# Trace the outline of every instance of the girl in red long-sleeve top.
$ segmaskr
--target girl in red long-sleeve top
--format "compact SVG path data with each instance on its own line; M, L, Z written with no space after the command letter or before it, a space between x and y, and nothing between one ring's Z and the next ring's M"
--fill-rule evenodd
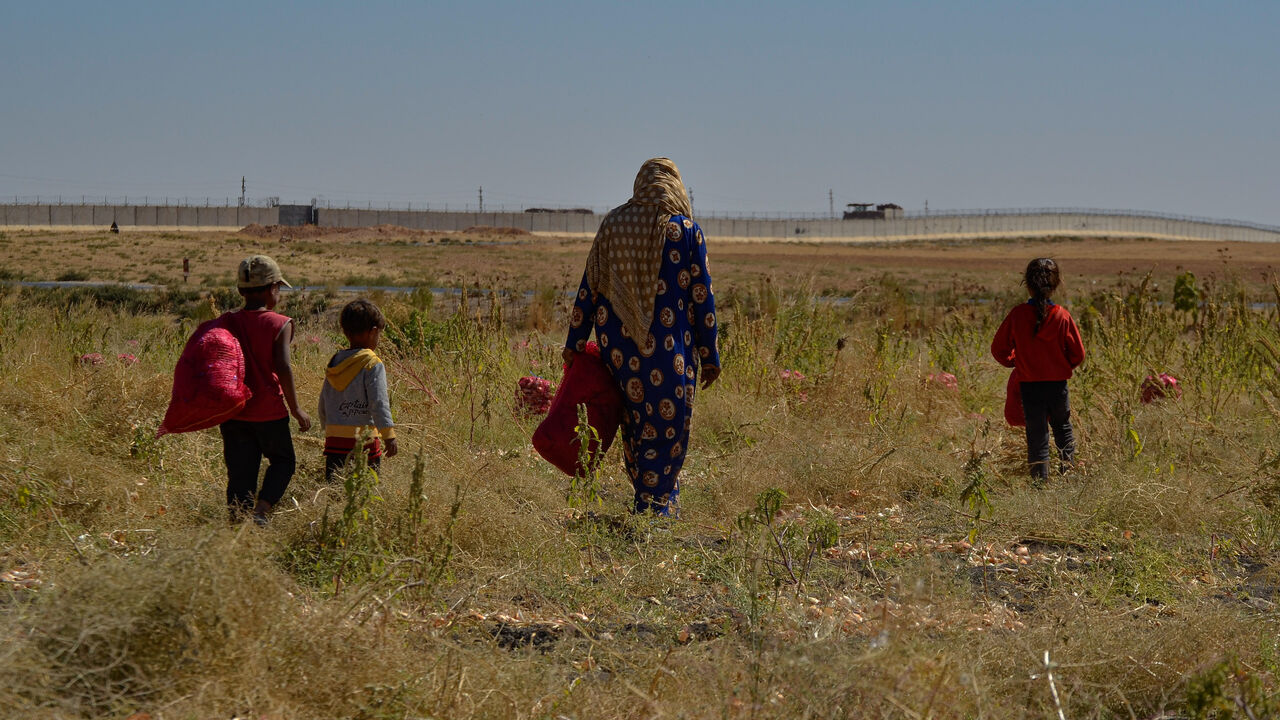
M1003 321L992 342L991 351L994 358L1004 366L1014 368L1020 384L1022 407L1025 416L1029 466L1032 479L1045 480L1048 474L1050 429L1059 452L1061 473L1070 467L1074 459L1075 443L1071 424L1067 382L1076 367L1084 360L1085 352L1077 326L1067 310L1051 301L1051 296L1060 284L1060 273L1056 262L1049 258L1037 258L1029 263L1025 272L1024 281L1030 295L1029 301L1012 309Z

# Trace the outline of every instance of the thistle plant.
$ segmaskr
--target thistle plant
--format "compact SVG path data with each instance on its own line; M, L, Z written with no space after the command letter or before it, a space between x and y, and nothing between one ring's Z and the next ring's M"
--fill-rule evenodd
M573 508L579 508L591 504L598 506L602 504L600 492L600 469L603 453L592 453L592 447L599 447L601 439L599 433L589 422L586 404L578 404L577 409L578 421L574 428L578 450L578 458L577 471L571 480L567 496L568 505Z

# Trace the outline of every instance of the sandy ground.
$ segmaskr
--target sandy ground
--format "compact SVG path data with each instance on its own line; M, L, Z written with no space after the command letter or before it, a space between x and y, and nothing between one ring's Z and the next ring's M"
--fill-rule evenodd
M527 290L568 286L579 282L590 237L496 233L479 230L462 233L425 232L386 227L326 232L313 229L305 234L283 229L141 231L125 229L119 234L70 230L0 230L0 279L45 280L61 279L182 284L184 257L190 266L189 285L198 286L229 285L240 257L258 252L276 256L294 285L338 285L477 286ZM768 278L790 284L808 283L816 292L850 293L869 280L886 275L909 285L993 284L997 288L1017 281L1028 259L1047 255L1059 259L1067 285L1112 283L1122 274L1151 274L1163 284L1186 269L1203 278L1232 276L1261 287L1280 270L1280 245L1119 238L969 239L861 243L740 241L709 238L710 265L719 286L752 283Z
M953 280L982 283L1018 280L1028 260L1046 255L1059 261L1066 283L1088 283L1116 278L1120 274L1145 274L1149 270L1157 281L1166 282L1185 270L1202 277L1233 275L1252 283L1267 283L1280 267L1280 246L1262 244L1153 240L1081 238L1077 239L941 241L832 246L825 245L797 246L726 244L715 247L717 267L729 267L742 274L779 274L810 278L820 287L846 288L873 275L887 273L903 281L931 284Z

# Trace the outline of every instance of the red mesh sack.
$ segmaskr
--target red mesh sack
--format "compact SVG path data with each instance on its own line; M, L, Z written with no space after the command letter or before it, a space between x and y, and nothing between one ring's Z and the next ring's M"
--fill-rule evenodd
M515 399L515 405L514 412L517 417L529 418L547 414L550 408L553 397L554 386L546 379L534 376L526 376L519 379Z
M1021 396L1021 382L1017 371L1015 368L1011 373L1007 384L1004 414L1006 421L1010 426L1026 426Z
M1147 376L1141 387L1142 392L1141 403L1148 404L1170 397L1176 399L1181 398L1182 392L1178 379L1166 373L1161 373L1157 376Z
M172 433L190 432L215 426L238 415L252 394L245 382L245 359L239 342L230 331L221 326L220 318L200 324L187 342L175 368L171 399L164 419L157 432L157 437Z
M586 403L589 423L600 436L599 442L593 442L590 450L592 463L607 452L616 436L625 409L621 392L601 357L596 342L587 343L586 352L575 353L574 360L565 371L563 379L553 398L546 418L540 423L533 436L534 449L545 459L566 474L573 476L586 472L579 465L579 444L575 428L578 422L577 405Z

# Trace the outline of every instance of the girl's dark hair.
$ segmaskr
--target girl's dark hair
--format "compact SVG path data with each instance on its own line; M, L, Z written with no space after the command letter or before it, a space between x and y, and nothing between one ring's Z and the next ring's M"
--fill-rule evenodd
M1037 333L1048 314L1048 301L1060 283L1060 273L1056 262L1050 258L1038 258L1031 261L1027 266L1024 277L1024 283L1031 294L1031 299L1037 310L1037 318L1035 330Z

